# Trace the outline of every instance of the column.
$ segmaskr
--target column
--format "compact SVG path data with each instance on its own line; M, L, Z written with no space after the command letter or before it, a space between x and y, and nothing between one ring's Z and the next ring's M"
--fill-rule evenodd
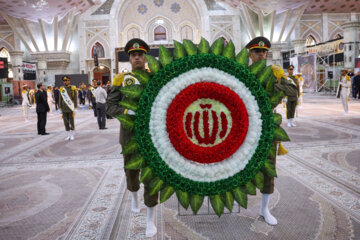
M300 39L295 39L297 40L293 40L292 42L294 46L295 55L298 55L305 52L305 44L306 40Z
M355 58L359 57L359 47L360 41L359 37L360 27L360 21L350 21L352 22L348 22L341 25L343 29L344 33L344 46L345 44L344 53L344 67L349 69L353 69L355 66Z
M23 72L22 68L23 62L23 58L24 52L22 51L10 51L9 53L11 57L12 66L13 76L13 80L18 80L16 81L23 80Z
M47 78L46 80L47 65L47 61L45 60L38 60L37 63L38 75L39 73L37 80L38 78L40 82L46 82Z
M282 55L281 51L283 47L286 44L282 43L272 43L271 50L270 48L272 55L272 64L275 65L280 65L282 68L283 58L282 60Z

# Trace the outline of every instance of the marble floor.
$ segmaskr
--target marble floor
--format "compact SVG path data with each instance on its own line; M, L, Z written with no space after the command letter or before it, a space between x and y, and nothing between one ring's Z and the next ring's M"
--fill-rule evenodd
M139 214L131 214L129 205L131 201L129 193L126 189L120 145L118 144L119 124L116 119L107 120L107 130L99 130L91 109L85 106L79 109L75 117L76 132L74 141L65 141L65 132L60 113L55 112L48 114L48 122L46 128L50 135L44 136L37 135L35 108L30 109L30 122L24 122L22 107L0 108L0 240L27 239L144 239L146 209L143 204ZM219 218L213 214L194 216L178 206L177 200L174 196L164 204L159 205L156 209L156 221L158 233L153 239L299 239L360 239L360 100L352 100L349 105L350 111L348 115L340 116L343 111L339 98L305 93L304 102L299 110L295 128L288 128L285 121L282 125L287 130L292 141L283 145L289 150L289 154L277 158L278 177L275 182L275 191L271 199L271 211L280 223L275 226L267 225L262 218L257 215L260 204L260 195L251 196L246 210L242 209L231 214L226 214ZM207 213L207 200L199 213ZM281 106L277 109L284 115L285 109Z

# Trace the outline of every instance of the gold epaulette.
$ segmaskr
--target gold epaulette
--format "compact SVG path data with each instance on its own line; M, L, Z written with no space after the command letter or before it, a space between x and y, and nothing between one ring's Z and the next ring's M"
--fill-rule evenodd
M77 90L76 86L71 85L71 90L76 91L77 91Z
M272 65L272 70L273 74L276 78L278 81L279 84L281 80L281 79L284 75L284 70L280 67L282 66L276 65Z
M59 90L60 91L64 90L63 89L63 86L61 86Z

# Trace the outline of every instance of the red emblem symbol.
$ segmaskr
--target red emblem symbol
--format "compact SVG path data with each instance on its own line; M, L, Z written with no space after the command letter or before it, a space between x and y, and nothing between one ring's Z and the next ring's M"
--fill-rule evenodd
M191 85L180 92L169 106L167 114L167 128L170 140L172 144L179 154L190 160L202 163L212 163L221 161L231 156L242 144L246 136L248 128L248 115L244 104L239 96L233 91L227 87L216 83L204 82Z

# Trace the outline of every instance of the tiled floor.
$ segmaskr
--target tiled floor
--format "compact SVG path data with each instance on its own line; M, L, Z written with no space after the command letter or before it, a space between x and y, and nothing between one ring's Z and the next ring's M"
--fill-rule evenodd
M76 132L74 141L65 141L65 132L60 113L48 114L47 136L38 136L36 130L36 115L33 107L30 113L31 122L25 124L21 107L0 108L0 240L28 239L144 239L146 210L144 206L139 214L133 214L129 212L130 197L126 189L121 152L118 142L119 124L115 118L107 121L108 130L99 130L92 111L83 106L76 115ZM276 190L271 199L272 213L279 219L278 226L269 226L257 214L260 203L260 194L249 199L248 209L235 213L223 215L220 219L214 215L188 216L178 216L178 202L175 197L157 207L156 217L158 232L155 239L360 239L360 100L350 101L350 114L341 117L342 109L340 100L333 97L309 94L305 94L303 104L299 111L296 128L287 128L285 120L282 125L288 132L292 141L283 145L289 150L289 154L278 157L277 168ZM284 109L281 105L278 110L284 115ZM185 213L185 209L180 209L181 213Z

